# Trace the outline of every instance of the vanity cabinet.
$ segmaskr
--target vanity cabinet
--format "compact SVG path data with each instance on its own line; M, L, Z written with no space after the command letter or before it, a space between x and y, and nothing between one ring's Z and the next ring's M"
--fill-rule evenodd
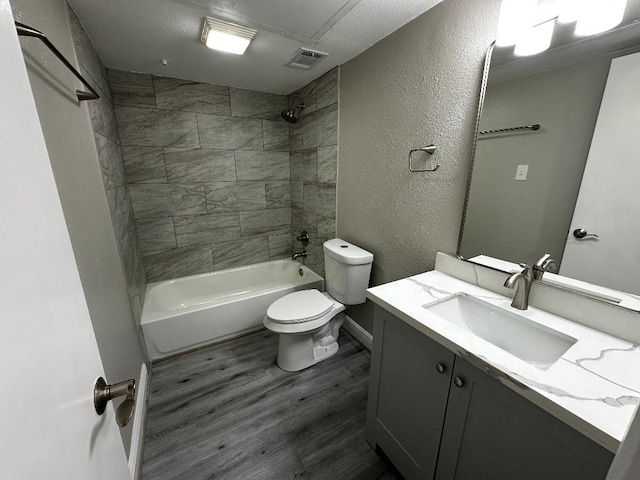
M572 480L603 480L614 455L480 370L385 310L375 306L374 335L368 405L366 435L371 446L381 448L407 480L417 479L454 480Z

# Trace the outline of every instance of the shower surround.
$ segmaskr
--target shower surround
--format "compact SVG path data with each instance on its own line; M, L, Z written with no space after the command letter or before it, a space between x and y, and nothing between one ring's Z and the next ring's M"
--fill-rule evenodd
M299 123L291 127L279 115L287 109L288 97L217 85L115 70L107 70L123 153L126 176L136 223L147 281L157 281L284 258L291 255L293 237L305 227L317 241L310 246L309 263L316 272L322 265L322 252L318 247L319 235L326 239L335 236L335 174L337 158L337 69L306 86L304 101L308 106ZM319 148L333 147L322 151L322 161L318 161ZM321 179L331 186L328 195Z

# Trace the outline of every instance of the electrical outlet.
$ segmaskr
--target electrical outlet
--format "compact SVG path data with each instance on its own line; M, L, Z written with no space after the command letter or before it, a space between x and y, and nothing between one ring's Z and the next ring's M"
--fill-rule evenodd
M528 169L529 165L518 165L516 170L515 179L515 180L520 181L526 181L527 179Z

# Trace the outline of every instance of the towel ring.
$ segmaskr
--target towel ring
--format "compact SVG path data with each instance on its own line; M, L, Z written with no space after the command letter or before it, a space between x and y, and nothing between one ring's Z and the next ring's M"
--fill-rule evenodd
M412 165L412 154L416 152L423 152L433 156L436 150L436 146L433 144L427 146L415 149L410 150L409 155L409 170L412 172L432 172L436 171L440 167L439 163L434 166L436 167L424 169L414 169Z

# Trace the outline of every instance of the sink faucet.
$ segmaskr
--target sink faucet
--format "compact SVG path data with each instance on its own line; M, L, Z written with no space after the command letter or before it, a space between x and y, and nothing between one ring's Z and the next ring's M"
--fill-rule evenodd
M300 252L294 252L292 256L292 260L295 260L300 257L305 257L308 255L306 251L307 250L304 250Z
M529 294L534 276L534 267L524 264L519 265L524 268L521 272L515 273L508 277L504 284L505 287L510 288L515 288L515 292L513 300L511 304L512 307L522 310L526 310L528 307Z
M551 257L549 253L547 253L537 261L533 267L534 275L534 280L542 280L544 273L548 271L554 273L557 271L557 265L555 261Z

